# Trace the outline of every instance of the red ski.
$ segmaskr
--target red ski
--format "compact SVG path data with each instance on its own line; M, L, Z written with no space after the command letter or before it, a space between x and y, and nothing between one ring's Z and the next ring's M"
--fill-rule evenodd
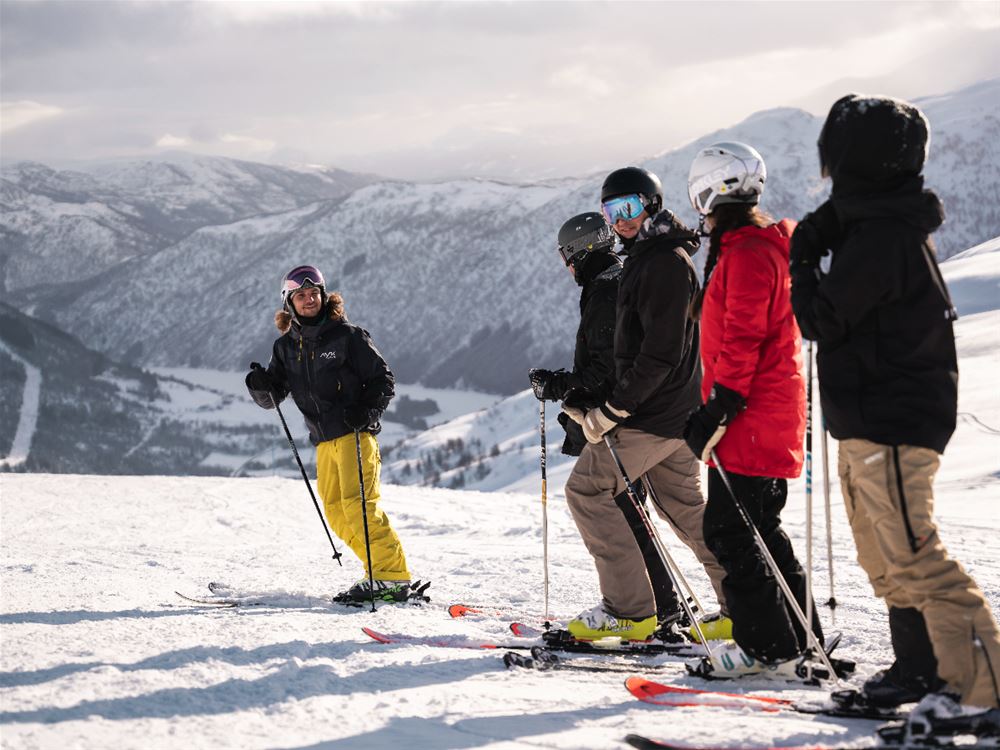
M797 710L796 703L786 699L756 696L667 685L636 676L625 679L625 686L633 696L645 702L657 705L678 707L707 706L730 708L746 708L768 712L776 712L785 709Z

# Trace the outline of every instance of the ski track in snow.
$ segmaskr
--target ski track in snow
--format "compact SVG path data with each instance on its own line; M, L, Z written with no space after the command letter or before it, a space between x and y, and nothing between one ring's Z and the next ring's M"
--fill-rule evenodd
M23 367L26 375L19 412L19 418L9 455L0 460L0 467L15 468L24 463L27 459L38 421L42 379L40 370L24 360L0 340L0 348Z
M433 580L429 607L339 611L324 600L361 576L360 563L349 558L338 568L300 478L130 477L2 474L0 513L2 596L0 607L0 729L3 748L107 748L214 747L323 749L405 747L415 749L616 748L629 731L686 744L872 746L875 722L701 707L665 708L643 705L625 692L622 674L506 672L498 652L375 643L360 632L363 625L386 632L507 639L506 620L492 615L451 621L442 606L452 602L485 603L538 616L542 608L541 511L538 492L472 492L386 485L383 503L401 536L415 577ZM995 379L1000 311L963 315L956 328L961 359L960 411L976 418L960 420L937 479L937 514L945 544L979 582L995 612L1000 608L1000 516L1000 437L982 427L1000 428ZM858 660L855 685L892 660L885 611L859 569L837 482L832 486L836 619L821 605L825 629L845 632L838 655ZM565 506L561 483L549 476L551 610L571 616L597 602L596 574ZM181 601L173 591L204 597L208 581L222 581L286 605L217 609ZM814 457L814 592L822 604L829 596L819 454ZM613 660L660 681L704 688L705 682L685 676L681 661L661 658ZM791 482L784 522L802 560L805 553L804 482ZM813 688L748 678L719 688L792 698L817 698ZM707 577L661 521L663 537L702 598L712 601Z

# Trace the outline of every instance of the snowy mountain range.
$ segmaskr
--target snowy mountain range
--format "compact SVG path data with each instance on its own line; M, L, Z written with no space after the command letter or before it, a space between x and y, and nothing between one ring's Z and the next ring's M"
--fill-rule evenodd
M368 329L401 381L440 387L463 386L489 392L512 393L524 387L527 367L568 364L575 330L577 289L553 253L556 232L566 217L596 208L602 175L531 184L470 180L430 183L388 182L332 170L295 170L216 159L191 158L177 162L124 164L83 172L58 172L37 164L20 164L3 171L0 193L3 287L6 301L72 333L86 345L121 361L145 365L243 369L251 359L266 358L275 332L271 322L281 276L290 266L308 261L324 269L330 285L344 293L349 318ZM948 95L920 100L934 130L926 181L944 200L949 220L935 237L942 259L1000 234L1000 207L984 197L983 186L1000 184L1000 78ZM667 201L689 224L696 220L686 198L686 173L696 149L722 139L752 142L766 158L770 177L763 207L775 215L800 217L820 203L828 186L819 178L815 143L822 119L796 109L769 110L641 163L662 177Z
M3 543L0 547L0 732L4 748L216 748L340 750L548 750L627 748L621 739L633 731L682 747L881 748L871 720L751 709L751 703L680 695L676 705L654 707L632 699L621 683L638 674L682 689L713 690L815 705L828 702L830 689L856 688L894 661L885 608L859 564L838 481L831 482L830 515L821 510L824 464L817 456L813 467L814 509L809 513L803 476L790 482L781 522L811 578L824 631L843 633L835 656L857 661L857 671L843 681L812 684L775 679L766 673L723 682L690 676L679 655L560 654L569 667L559 672L504 668L504 649L471 647L485 643L526 648L539 641L510 634L512 618L534 625L570 618L601 601L594 567L562 495L563 480L550 465L547 504L539 502L537 405L527 392L443 426L393 451L429 454L450 444L498 441L530 470L520 491L483 492L383 484L380 504L400 536L413 577L432 582L429 605L350 609L330 604L330 597L364 574L359 558L345 549L342 568L330 558L330 546L299 477L1 475ZM955 326L960 364L959 423L934 479L934 513L943 543L980 586L993 612L1000 612L999 411L996 383L1000 305L1000 245L998 240L941 266L961 315ZM716 606L703 568L662 519L653 519L666 546L708 611ZM187 601L178 596L210 597L209 581L255 605L230 609ZM360 629L425 637L425 642L377 643ZM518 467L494 462L485 481L512 479ZM459 602L480 607L480 613L452 620L445 606ZM953 747L983 747L988 738L963 737ZM74 362L63 360L56 368L71 372ZM551 431L550 458L559 436Z

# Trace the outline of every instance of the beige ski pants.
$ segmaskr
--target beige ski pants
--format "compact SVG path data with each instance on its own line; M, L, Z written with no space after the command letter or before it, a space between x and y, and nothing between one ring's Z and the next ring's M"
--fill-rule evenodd
M630 619L643 619L655 613L654 597L641 552L627 521L613 498L625 490L625 484L604 441L584 448L567 482L565 489L567 502L585 544L594 559L605 609L617 616ZM701 493L699 463L682 439L668 439L633 429L619 428L610 437L631 480L636 481L645 473L658 500L657 511L671 526L679 538L691 548L708 573L719 602L724 602L720 584L726 574L705 544L702 526L706 500Z
M840 442L839 471L848 516L857 546L859 562L868 575L876 594L892 607L915 607L923 613L938 664L938 676L969 705L996 707L1000 664L1000 632L981 590L958 562L950 558L939 537L933 514L933 481L940 462L935 450L910 446L889 446L852 438Z

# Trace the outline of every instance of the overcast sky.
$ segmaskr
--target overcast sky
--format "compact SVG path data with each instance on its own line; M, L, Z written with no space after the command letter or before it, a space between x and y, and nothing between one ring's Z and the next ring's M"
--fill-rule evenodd
M1000 2L531 2L167 2L0 0L0 155L4 160L33 159L52 164L181 150L281 163L316 163L404 178L437 178L458 174L529 178L579 174L610 168L655 154L772 106L798 106L822 114L839 95L852 90L910 98L946 92L997 75L1000 70Z

